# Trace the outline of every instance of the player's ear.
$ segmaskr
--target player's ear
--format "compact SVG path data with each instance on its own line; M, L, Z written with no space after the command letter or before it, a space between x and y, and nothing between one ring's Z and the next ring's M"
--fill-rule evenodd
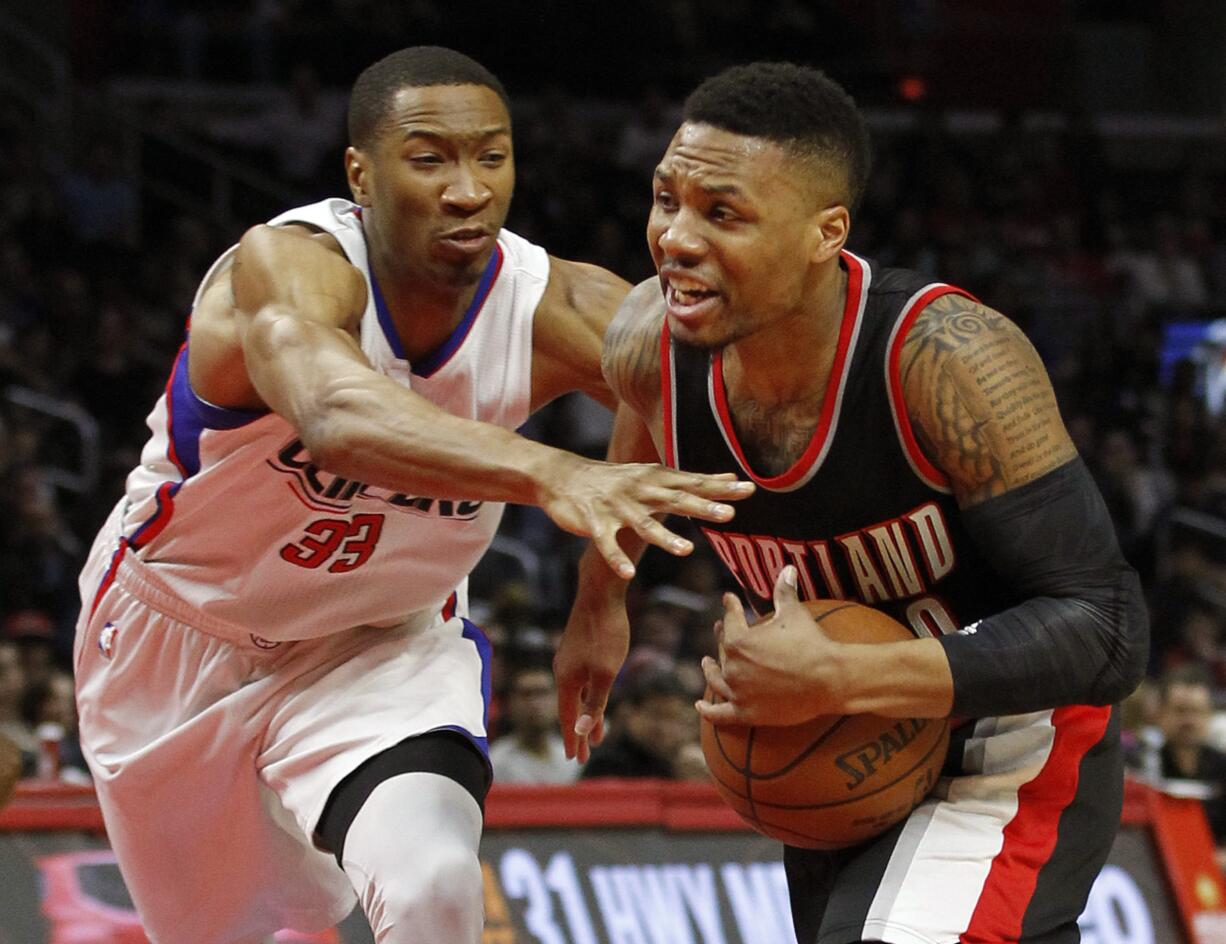
M363 152L351 146L346 148L344 155L345 174L353 197L353 201L361 206L371 206L371 202L368 183L369 167L369 160Z
M841 204L834 204L819 211L814 215L812 223L812 253L811 258L814 263L823 263L836 256L841 251L847 240L850 230L850 216L847 207Z

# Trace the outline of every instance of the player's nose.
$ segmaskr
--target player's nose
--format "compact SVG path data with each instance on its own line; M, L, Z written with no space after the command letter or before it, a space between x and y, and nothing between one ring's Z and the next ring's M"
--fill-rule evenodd
M659 234L656 240L665 257L679 261L692 261L705 253L706 243L692 223L689 214L683 212L674 215L667 226Z
M442 198L445 205L470 213L479 210L489 202L493 192L472 169L460 164L454 176L443 192Z

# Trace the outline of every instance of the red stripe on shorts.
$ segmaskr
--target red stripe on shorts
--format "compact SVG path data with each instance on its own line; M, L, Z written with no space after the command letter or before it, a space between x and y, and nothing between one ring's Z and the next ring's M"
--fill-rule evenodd
M1051 717L1055 731L1052 749L1041 771L1018 791L1018 810L1004 830L1002 849L995 857L969 925L957 940L963 944L990 944L1020 939L1024 915L1034 893L1039 871L1049 860L1056 844L1060 817L1076 796L1082 760L1087 752L1102 739L1110 719L1110 708L1076 705L1056 709Z

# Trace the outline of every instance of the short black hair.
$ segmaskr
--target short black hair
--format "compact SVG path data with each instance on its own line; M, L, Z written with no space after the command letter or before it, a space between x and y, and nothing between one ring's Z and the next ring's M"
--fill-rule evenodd
M868 129L851 96L836 82L817 69L786 62L758 62L729 68L701 83L683 104L683 121L706 124L740 135L759 137L778 143L798 156L839 163L847 174L849 209L857 205L865 189L871 162L871 149Z
M469 57L449 48L434 46L414 46L392 53L366 68L355 81L350 94L348 114L348 132L351 145L361 148L367 147L375 138L387 116L395 93L406 87L424 87L446 85L475 85L484 86L494 91L510 112L509 98L501 82L488 69Z

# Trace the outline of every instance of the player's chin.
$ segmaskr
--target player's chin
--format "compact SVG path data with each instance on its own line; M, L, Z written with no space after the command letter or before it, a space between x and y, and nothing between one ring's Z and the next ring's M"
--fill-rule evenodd
M673 338L689 346L704 349L713 349L724 346L729 339L714 317L697 320L677 317L670 311L668 315L669 332Z

